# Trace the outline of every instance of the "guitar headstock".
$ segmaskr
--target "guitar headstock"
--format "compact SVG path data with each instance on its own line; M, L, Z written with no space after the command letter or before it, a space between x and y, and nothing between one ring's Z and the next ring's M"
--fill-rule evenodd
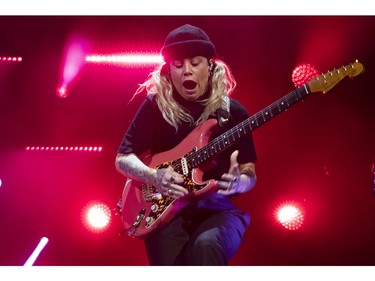
M350 64L323 74L312 79L307 83L309 89L311 93L321 92L325 94L330 90L344 78L347 76L351 78L355 77L362 73L363 73L364 69L363 65L357 61Z

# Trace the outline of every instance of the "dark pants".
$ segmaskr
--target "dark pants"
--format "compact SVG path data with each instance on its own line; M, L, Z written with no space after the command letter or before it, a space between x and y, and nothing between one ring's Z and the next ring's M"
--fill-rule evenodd
M236 209L230 199L225 199L219 203L220 208L208 209L206 205L202 207L199 203L194 203L187 206L165 227L146 240L145 243L147 254L150 265L227 265L230 260L237 251L242 241L244 233L250 222L250 216L246 213L240 210Z

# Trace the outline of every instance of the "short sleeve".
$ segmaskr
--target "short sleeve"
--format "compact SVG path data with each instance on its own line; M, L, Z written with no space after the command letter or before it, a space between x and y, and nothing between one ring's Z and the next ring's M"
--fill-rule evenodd
M120 144L118 151L119 153L126 154L133 153L137 155L140 155L150 149L154 138L154 127L153 123L155 120L154 115L156 104L154 101L152 94L151 96L147 96L135 115Z

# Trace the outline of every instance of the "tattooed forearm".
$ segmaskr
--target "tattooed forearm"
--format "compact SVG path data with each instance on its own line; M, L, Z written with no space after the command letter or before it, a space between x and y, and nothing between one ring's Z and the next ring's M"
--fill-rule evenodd
M127 177L153 185L156 180L156 170L148 167L134 154L128 154L126 155L122 154L118 154L115 161L116 169L121 173Z

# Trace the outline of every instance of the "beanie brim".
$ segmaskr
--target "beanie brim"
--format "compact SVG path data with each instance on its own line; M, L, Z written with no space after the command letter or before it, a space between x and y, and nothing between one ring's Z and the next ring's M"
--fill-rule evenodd
M216 52L215 47L206 33L201 29L192 25L186 24L170 32L167 37L161 50L161 54L166 62L177 59L191 58L197 56L203 56L209 59L213 58Z
M187 41L171 44L162 48L161 53L165 61L169 61L177 59L190 58L197 56L202 56L211 59L215 54L215 48L213 44L209 42L200 40L190 40L192 41Z

